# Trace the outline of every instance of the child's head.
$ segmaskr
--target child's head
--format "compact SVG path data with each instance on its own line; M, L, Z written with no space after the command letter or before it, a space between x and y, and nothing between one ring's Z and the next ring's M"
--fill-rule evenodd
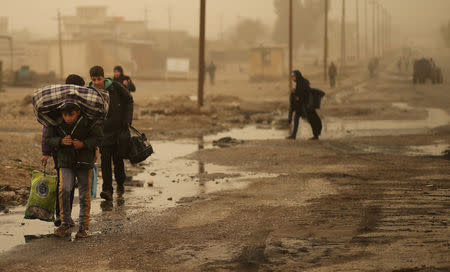
M123 74L123 68L120 66L115 66L113 71L115 79L116 78L118 78L122 76Z
M90 70L90 76L93 84L96 88L103 89L105 88L105 84L104 71L102 67L100 66L93 66Z
M65 83L79 86L83 86L85 85L85 81L84 80L81 76L74 74L70 74L66 79Z
M61 107L61 111L64 122L70 125L74 123L77 120L81 113L80 109L77 104L72 103L68 103Z

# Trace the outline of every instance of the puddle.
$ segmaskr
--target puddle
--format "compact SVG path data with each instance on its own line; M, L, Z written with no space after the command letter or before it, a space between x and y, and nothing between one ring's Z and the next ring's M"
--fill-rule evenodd
M219 191L244 188L249 185L249 179L256 178L277 177L273 174L243 172L236 169L210 164L195 160L185 159L183 157L203 148L212 146L209 140L204 141L203 137L197 140L168 142L152 141L156 153L141 166L129 168L133 171L140 171L140 173L133 176L131 181L125 183L126 192L122 198L115 197L114 201L110 202L98 198L102 182L99 177L97 193L97 198L92 199L91 210L91 223L101 220L101 216L113 213L117 216L127 217L144 210L157 212L170 207L176 206L177 202L185 198L194 197ZM4 252L14 247L34 240L52 236L54 229L53 223L36 220L24 220L25 207L17 207L10 210L10 214L0 214L0 252ZM76 189L72 218L77 222L79 210L78 201L78 194ZM209 139L217 139L215 135Z
M325 138L341 138L347 136L376 136L417 134L425 132L430 129L450 124L450 117L445 110L433 108L426 109L428 114L426 119L422 120L344 120L336 118L325 118L323 134ZM410 108L408 104L398 103L394 105L403 109Z
M394 155L417 156L444 156L446 151L450 148L450 145L445 143L434 143L436 144L428 145L402 146L374 146L364 147L361 149L365 152L374 153L390 154Z
M113 202L107 202L97 198L92 200L92 222L102 219L100 215L113 213L117 215L126 217L144 210L149 211L160 211L166 208L176 206L178 201L187 198L224 190L245 188L249 183L250 179L255 178L276 177L272 174L242 172L237 169L182 158L200 149L211 148L212 141L224 137L230 136L239 140L255 140L282 139L288 135L288 131L269 128L260 128L256 126L248 126L243 128L190 140L168 142L152 141L156 153L148 160L137 167L131 167L129 174L134 173L132 180L126 182L126 192L123 198L115 198ZM414 134L424 132L429 129L448 124L450 120L449 116L445 111L438 109L427 109L428 117L424 120L379 120L373 121L343 120L335 118L324 118L323 139L353 136L372 136ZM0 214L0 252L8 250L15 246L51 235L54 229L53 224L36 220L23 220L24 207L18 207L11 210L10 214ZM439 155L448 148L448 144L441 143L427 146L396 147L394 151L391 146L389 152L395 152L400 151L412 156ZM304 139L312 137L310 125L301 119L298 138ZM78 216L77 197L75 196L73 216L75 220ZM394 103L393 106L407 110L411 108L403 103ZM382 148L370 147L367 152L387 152ZM365 92L365 88L361 85L356 87L356 91ZM99 179L97 193L101 192L101 179Z

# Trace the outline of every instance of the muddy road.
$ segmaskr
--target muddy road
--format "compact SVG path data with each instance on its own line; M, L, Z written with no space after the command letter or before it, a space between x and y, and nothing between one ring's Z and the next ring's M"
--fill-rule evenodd
M10 205L11 213L0 215L0 238L5 248L0 256L0 271L244 271L450 271L449 215L450 209L450 167L449 160L450 128L450 84L412 86L410 75L394 73L393 62L386 60L383 70L375 79L368 79L364 69L352 70L352 77L341 80L337 89L328 90L319 77L310 77L312 84L327 91L327 97L319 114L324 118L323 140L316 142L306 141L311 134L309 126L301 122L299 140L293 141L283 140L288 133L286 122L286 91L283 82L260 84L222 82L210 90L205 109L197 111L188 84L173 85L174 96L155 89L153 100L144 94L136 93L137 112L135 124L152 135L157 153L144 164L128 168L131 178L126 184L127 191L124 197L109 203L96 199L93 204L92 236L85 240L59 239L51 236L52 227L49 223L33 228L35 222L21 219L21 208ZM4 184L16 192L28 184L27 168L37 167L38 149L29 147L39 143L39 125L24 125L29 115L23 96L27 94L25 89L22 94L5 93L13 103L25 103L23 116L17 109L15 122L4 122L0 130L3 158L1 165L3 178L12 177L20 182ZM231 136L241 141L227 148L212 147L212 141L224 136ZM444 64L450 64L449 53ZM448 67L443 67L450 79ZM179 107L172 107L174 99Z

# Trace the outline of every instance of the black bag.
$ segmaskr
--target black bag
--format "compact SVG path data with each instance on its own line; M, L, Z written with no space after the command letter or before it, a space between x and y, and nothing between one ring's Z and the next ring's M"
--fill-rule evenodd
M127 156L127 157L130 161L132 164L136 164L145 160L152 154L154 153L153 149L150 143L147 142L147 138L144 133L139 132L138 130L131 126L130 125L130 129L137 135L130 138L129 146L129 150Z
M322 98L325 96L325 92L322 91L322 90L314 88L311 88L311 96L310 96L312 99L312 107L315 109L320 109L321 103Z

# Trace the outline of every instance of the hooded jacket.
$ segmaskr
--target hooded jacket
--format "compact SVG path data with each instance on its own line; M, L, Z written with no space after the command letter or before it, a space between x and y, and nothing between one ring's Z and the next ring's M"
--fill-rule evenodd
M136 90L136 88L130 77L126 75L124 75L123 70L124 69L120 66L117 66L113 69L120 72L120 76L118 77L114 77L113 80L121 84L123 84L123 81L126 80L128 81L128 85L123 87L127 88L130 92L135 92Z
M121 84L112 80L111 78L105 78L105 90L108 91L110 98L110 102L108 114L106 119L103 124L103 131L104 137L101 145L105 146L117 144L118 140L118 135L124 130L132 123L133 113L133 106L134 102L132 97L127 89ZM89 86L93 87L92 81Z
M310 83L307 79L303 77L300 71L296 70L291 74L296 77L296 82L295 91L290 94L289 120L291 120L293 112L295 112L301 116L305 118L307 117L307 109L309 108L311 92L310 91Z
M102 140L102 130L100 126L91 123L88 119L79 116L79 119L74 123L70 125L64 122L58 127L51 126L47 129L45 137L45 144L54 149L57 149L56 154L56 159L59 168L78 168L91 169L94 165L95 148L99 145ZM84 147L76 151L73 146L68 146L62 145L62 140L66 135L71 135L72 139L78 139L84 143Z

